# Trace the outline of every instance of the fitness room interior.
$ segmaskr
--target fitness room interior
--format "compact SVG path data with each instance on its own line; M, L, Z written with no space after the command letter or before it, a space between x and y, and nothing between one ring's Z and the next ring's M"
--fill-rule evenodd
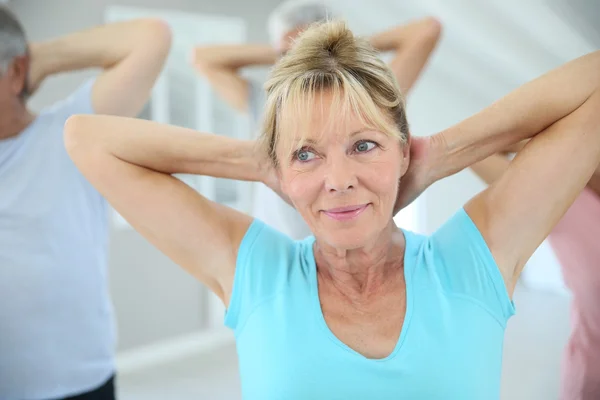
M327 4L346 20L353 33L366 36L425 17L434 17L442 26L441 37L409 97L407 111L411 134L423 137L440 131L474 114L521 85L565 63L600 48L600 2L595 0L489 1L451 0L332 0ZM230 400L242 398L235 341L232 331L224 326L225 307L217 297L148 242L115 211L110 208L110 232L107 279L116 318L116 397L123 400L205 399ZM171 51L140 118L246 139L252 135L250 118L227 105L194 66L193 55L195 46L248 43L269 43L268 16L282 0L2 0L3 5L18 17L30 42L41 41L106 23L150 17L163 19L172 30ZM559 264L548 242L544 241L528 262L514 292L515 315L507 323L503 351L500 391L502 400L559 400L562 360L571 330L571 291L566 287ZM403 228L426 236L434 232L466 202L487 186L469 168L434 184L393 219ZM176 176L209 199L248 213L252 205L253 183L184 174ZM87 70L64 73L48 79L28 102L32 110L38 111L65 97L98 71ZM244 69L241 73L250 79L266 80L268 67Z

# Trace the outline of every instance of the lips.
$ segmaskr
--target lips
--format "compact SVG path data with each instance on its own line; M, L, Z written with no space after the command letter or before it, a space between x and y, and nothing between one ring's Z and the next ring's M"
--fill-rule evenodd
M366 204L349 206L339 207L323 210L323 213L329 217L336 220L344 221L353 219L357 217L367 208L369 204Z
M362 208L366 207L367 204L363 204L361 205L349 206L334 208L329 209L325 210L325 212L332 213L339 213L350 212L358 210Z

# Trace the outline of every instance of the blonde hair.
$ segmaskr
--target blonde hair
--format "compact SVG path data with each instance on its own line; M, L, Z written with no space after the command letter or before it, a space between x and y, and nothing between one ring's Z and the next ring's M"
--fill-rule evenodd
M408 139L408 125L406 119L404 100L397 82L391 70L379 57L378 53L366 39L355 37L343 21L331 21L313 25L301 34L291 50L275 65L265 86L268 96L259 144L274 164L278 164L276 153L277 144L283 139L291 139L282 135L282 126L300 129L312 120L315 101L326 92L333 93L333 105L328 120L343 118L348 112L352 112L360 118L365 125L397 138L404 144ZM307 138L307 129L303 130L300 140L303 144ZM290 146L290 153L295 149Z

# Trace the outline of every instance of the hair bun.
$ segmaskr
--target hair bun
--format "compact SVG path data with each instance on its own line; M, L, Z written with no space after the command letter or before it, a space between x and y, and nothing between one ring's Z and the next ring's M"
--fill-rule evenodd
M344 20L335 20L322 23L313 24L306 30L300 34L290 53L297 55L302 54L307 58L312 58L344 65L355 57L357 50L357 45L361 44L360 39L356 38Z

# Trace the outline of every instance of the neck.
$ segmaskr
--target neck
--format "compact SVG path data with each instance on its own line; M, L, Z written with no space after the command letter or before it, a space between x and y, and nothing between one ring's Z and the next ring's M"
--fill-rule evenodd
M16 136L24 130L36 117L23 105L21 105L8 112L0 118L0 140L10 138Z
M367 297L372 294L378 293L382 286L395 280L399 273L403 274L403 257L406 243L403 232L391 221L388 225L375 239L361 248L350 250L341 250L315 242L315 257L318 268L317 272L320 278L328 280L339 290L349 296Z

